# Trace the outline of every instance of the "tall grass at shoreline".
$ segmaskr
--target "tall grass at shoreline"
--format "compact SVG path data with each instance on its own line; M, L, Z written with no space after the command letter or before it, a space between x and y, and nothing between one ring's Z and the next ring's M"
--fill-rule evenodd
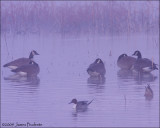
M158 6L159 5L155 6L155 3L149 2L138 3L134 3L134 1L130 2L126 2L107 1L103 2L89 1L85 3L81 4L70 2L66 2L62 1L57 4L59 2L49 1L46 2L42 1L32 1L28 2L22 1L7 2L1 1L1 32L4 33L9 32L19 34L35 33L37 34L42 32L49 33L65 35L68 34L98 34L102 35L105 34L114 35L118 35L124 33L138 33L142 32L147 33L158 33L158 25L159 21L158 12L159 11Z

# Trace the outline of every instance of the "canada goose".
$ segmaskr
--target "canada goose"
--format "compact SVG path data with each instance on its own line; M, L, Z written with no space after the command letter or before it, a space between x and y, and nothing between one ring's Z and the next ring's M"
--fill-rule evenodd
M30 61L33 60L34 55L40 55L34 50L32 50L29 56L29 58L20 58L10 62L4 65L3 66L3 67L7 67L11 69L15 69L23 65L28 64L29 64Z
M141 51L135 51L133 55L137 56L136 62L135 63L133 67L134 70L140 72L148 72L148 73L154 70L158 70L159 69L155 66L158 64L156 64L152 61L146 58L142 58L142 56L140 52Z
M89 101L91 102L87 101L77 101L77 99L72 99L72 101L68 104L74 103L73 108L76 109L83 109L87 108L89 104L91 104L93 100Z
M136 60L136 58L129 56L126 55L128 54L123 54L119 56L117 62L118 67L120 67L122 69L127 69L127 70L131 69L134 64Z
M96 77L100 76L104 76L106 72L104 64L102 60L98 58L99 59L96 59L94 63L90 64L87 70L88 74L91 76Z
M20 75L21 76L26 76L30 77L33 76L37 76L37 75L40 71L39 65L35 62L34 61L30 61L30 63L25 65L23 65L15 69L11 70L11 71L16 73Z
M147 98L145 99L151 100L153 97L153 93L152 88L151 90L149 83L147 87L145 85L145 95L143 95Z

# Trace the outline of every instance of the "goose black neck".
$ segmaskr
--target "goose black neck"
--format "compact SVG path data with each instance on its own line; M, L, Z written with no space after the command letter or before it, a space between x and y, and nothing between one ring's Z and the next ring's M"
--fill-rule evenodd
M34 54L33 56L32 51L29 56L29 59L33 59Z
M142 56L140 52L137 56L138 56L138 59L142 58Z

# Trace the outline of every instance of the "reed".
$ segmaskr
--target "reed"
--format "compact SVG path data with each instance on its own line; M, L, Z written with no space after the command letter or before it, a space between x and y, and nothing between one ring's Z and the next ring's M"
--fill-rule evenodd
M64 34L104 34L117 35L126 33L130 34L131 33L145 32L150 33L158 33L158 4L152 4L152 2L144 2L142 7L138 4L134 3L134 1L130 2L105 1L93 1L83 2L83 4L76 4L71 1L69 2L61 1L62 4L58 4L54 1L31 1L27 2L23 1L12 1L14 2L6 1L2 1L1 17L2 17L1 22L1 29L2 33L5 32L10 32L18 34L34 33L36 34L41 32L66 35ZM136 6L139 5L139 8Z

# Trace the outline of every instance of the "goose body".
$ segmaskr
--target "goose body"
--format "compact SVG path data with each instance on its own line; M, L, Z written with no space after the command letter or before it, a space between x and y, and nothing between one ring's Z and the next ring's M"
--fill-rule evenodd
M152 61L146 58L142 58L140 51L135 51L133 55L137 56L137 58L135 63L133 67L134 70L138 72L141 72L148 73L154 70L158 70L158 69L155 63Z
M136 61L136 58L129 56L126 55L128 54L124 54L120 55L117 61L118 68L119 67L122 69L130 70L133 66Z
M33 60L34 55L40 55L34 50L32 51L31 52L29 56L29 58L20 58L10 62L4 65L3 66L3 67L7 67L11 69L15 69L22 66L23 65L29 64L31 60Z
M27 77L33 76L37 76L37 75L40 71L39 65L35 62L33 61L32 60L29 64L23 65L15 69L11 70L11 71L16 73L20 75L21 76L29 76Z
M157 68L155 63L154 63L150 60L146 58L141 58L143 59L137 59L136 63L134 64L134 68L136 71L145 72L150 72L154 70L158 70L158 68Z
M99 59L96 59L94 63L90 64L87 70L88 74L92 77L103 76L105 75L106 71L104 64L102 60L98 58Z

